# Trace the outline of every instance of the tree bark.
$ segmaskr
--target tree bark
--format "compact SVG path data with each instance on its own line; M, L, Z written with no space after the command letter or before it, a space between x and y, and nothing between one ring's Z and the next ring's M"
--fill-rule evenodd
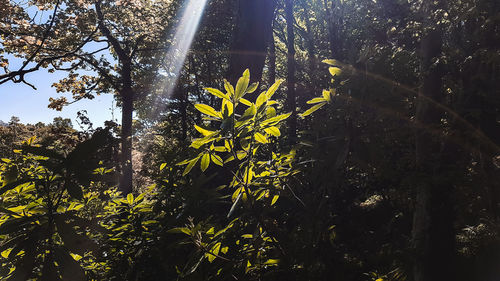
M268 78L268 82L269 86L273 84L276 80L276 51L275 46L274 35L272 31L270 33L269 48L268 46L269 52L269 65Z
M414 281L424 281L455 280L453 264L454 260L455 238L453 226L454 220L453 199L452 201L453 185L451 179L444 174L452 148L443 139L441 124L444 112L439 105L443 98L442 89L442 79L444 75L443 65L435 60L441 55L442 47L442 29L428 20L423 26L431 30L425 32L421 42L421 62L422 84L418 94L416 114L416 166L418 178L412 234L413 245L415 250L414 271ZM432 1L425 0L423 4L422 12L425 18L429 18L437 7L433 6Z
M229 81L234 84L247 67L250 70L251 82L260 82L267 53L266 50L272 29L272 24L274 12L276 4L276 0L239 0L239 4L238 13L233 45L230 51Z
M131 63L127 60L123 65L121 73L123 83L123 87L120 93L122 102L122 113L121 136L121 156L120 160L121 170L121 175L119 185L119 190L124 194L132 193L132 177L133 173L132 160L132 128L133 104L134 95L132 87L131 72Z
M287 27L287 47L288 51L287 56L287 110L292 113L288 120L288 135L290 144L294 144L296 141L297 116L296 109L295 79L295 45L294 26L293 10L294 0L285 0L285 15Z

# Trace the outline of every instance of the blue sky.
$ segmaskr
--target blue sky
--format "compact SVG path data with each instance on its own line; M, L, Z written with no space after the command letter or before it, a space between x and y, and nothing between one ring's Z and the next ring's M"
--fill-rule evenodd
M12 116L18 116L22 123L29 123L33 124L38 122L51 123L54 117L60 116L71 119L74 127L78 130L78 126L76 122L77 112L81 110L87 110L88 116L95 127L103 126L104 121L112 119L113 95L105 94L97 96L92 100L81 100L68 106L64 107L62 111L58 111L48 108L49 100L50 97L59 97L64 94L70 102L72 94L57 93L55 89L51 85L55 82L64 77L68 73L62 72L48 73L44 68L40 70L29 74L25 76L26 80L37 88L37 91L24 84L8 82L0 85L0 121L8 122ZM114 118L120 120L120 109L114 108ZM9 57L11 67L15 70L16 59Z

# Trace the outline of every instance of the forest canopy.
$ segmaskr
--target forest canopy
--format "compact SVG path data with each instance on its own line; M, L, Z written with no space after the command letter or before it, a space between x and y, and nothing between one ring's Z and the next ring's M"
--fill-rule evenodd
M92 116L84 110L72 119L57 117L50 123L22 124L17 116L0 124L0 280L258 280L491 281L500 279L500 91L496 84L500 76L500 3L496 0L148 0L4 0L0 5L0 102L7 86L22 84L50 97L44 105L64 113L68 106L101 95L112 95L120 111L120 118L95 127ZM52 81L53 92L45 93L38 89L35 72ZM19 99L19 117L26 111Z

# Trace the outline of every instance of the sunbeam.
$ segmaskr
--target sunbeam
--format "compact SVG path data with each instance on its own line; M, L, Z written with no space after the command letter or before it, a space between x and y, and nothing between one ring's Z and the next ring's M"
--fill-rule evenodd
M157 87L153 92L154 96L153 108L148 115L149 119L156 118L162 108L158 105L162 104L159 101L163 98L169 98L172 94L178 79L188 52L192 42L205 7L207 0L188 0L188 2L185 6L180 19L176 27L173 32L175 32L173 36L168 36L172 38L172 42L165 56L161 72L164 77Z

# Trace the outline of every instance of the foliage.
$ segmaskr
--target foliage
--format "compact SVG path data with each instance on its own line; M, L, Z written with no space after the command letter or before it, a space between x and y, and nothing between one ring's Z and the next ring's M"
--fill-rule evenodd
M99 169L99 159L95 158L99 147L103 147L111 136L104 130L94 134L92 138L81 143L66 155L42 147L34 143L35 137L29 139L20 149L16 150L17 156L15 160L2 158L1 168L2 184L0 191L2 197L1 206L2 266L3 270L2 275L9 280L27 280L32 278L46 280L86 280L85 273L79 262L92 260L90 253L97 250L98 246L94 239L99 227L96 220L82 216L82 212L98 195L94 192L84 192L81 186L88 186L91 181L99 180L96 174Z

